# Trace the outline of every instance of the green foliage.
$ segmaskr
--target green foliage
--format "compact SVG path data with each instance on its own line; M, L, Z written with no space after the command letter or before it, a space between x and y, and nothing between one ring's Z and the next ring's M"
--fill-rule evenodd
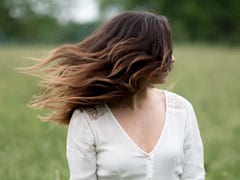
M97 27L97 22L92 23L80 24L72 22L68 22L64 24L60 24L57 19L53 16L56 11L65 6L68 2L60 1L49 1L44 3L46 13L37 13L34 9L34 5L31 0L26 0L16 1L12 0L8 1L4 0L0 4L0 44L12 42L13 43L47 43L56 42L54 43L63 42L78 42L93 31ZM34 2L39 4L41 2Z
M76 43L83 39L97 28L99 24L96 22L85 24L80 24L72 23L70 22L62 27L61 32L60 30L58 35L57 35L59 39L56 39L56 42L76 42Z
M106 0L100 0L100 6L103 11L112 6L118 6L122 10L148 10L164 15L168 17L173 28L174 39L178 41L196 41L217 42L221 42L231 44L235 44L240 42L240 21L238 20L240 17L240 0L233 0L229 1L223 0L184 0L180 1L176 0L150 0L146 1L142 0L124 0L120 1Z
M176 60L175 65L172 72L168 78L167 84L157 87L161 88L165 87L184 96L191 101L196 112L205 148L205 160L208 180L236 180L240 178L239 165L240 161L239 156L240 148L240 144L238 139L240 131L239 119L240 113L239 109L240 105L240 85L237 80L240 75L239 67L240 49L236 48L212 47L214 46L185 45L187 46L175 46L174 53ZM37 57L42 56L45 51L56 47L50 46L4 46L0 48L0 87L1 91L0 96L1 105L0 110L0 135L1 139L0 144L1 149L0 154L0 179L14 180L31 179L37 180L56 179L63 180L68 178L68 168L65 154L65 150L67 127L55 126L53 124L42 122L37 119L37 112L26 107L26 105L33 95L39 93L39 87L36 86L36 79L13 71L11 67L22 67L31 65L33 63L23 58L26 57Z
M195 41L215 43L219 43L234 45L239 44L240 40L240 0L234 0L229 1L225 0L213 0L209 1L205 0L184 0L180 1L174 0L124 0L120 1L106 0L99 0L99 3L102 13L100 17L110 9L108 8L118 7L119 11L128 10L146 10L165 15L169 18L173 31L174 41L189 42ZM12 42L13 43L29 43L33 42L38 43L61 42L78 42L86 35L91 33L103 19L99 19L98 22L85 24L81 24L70 22L64 25L58 22L56 15L63 9L66 14L68 7L71 3L76 3L76 1L53 0L49 1L23 0L2 0L0 4L0 44ZM38 6L44 7L44 13L39 12L36 10Z

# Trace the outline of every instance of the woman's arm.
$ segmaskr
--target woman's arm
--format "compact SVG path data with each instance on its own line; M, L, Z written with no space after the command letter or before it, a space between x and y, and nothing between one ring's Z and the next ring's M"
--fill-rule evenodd
M190 103L190 107L188 111L188 118L186 124L184 146L183 152L184 150L183 167L183 172L181 176L181 180L203 180L205 179L204 158L203 146L198 125L196 116L193 108L191 104Z
M86 118L86 116L83 112L79 110L75 110L71 118L71 119L68 130L67 141L67 147L66 152L70 173L70 180L95 180L97 179L96 174L96 161L95 142L94 137L89 126L88 121Z

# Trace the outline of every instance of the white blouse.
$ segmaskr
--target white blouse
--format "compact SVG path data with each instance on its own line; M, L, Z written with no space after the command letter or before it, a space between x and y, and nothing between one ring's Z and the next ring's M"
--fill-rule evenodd
M103 103L98 105L94 108L90 108L82 110L75 110L71 118L68 130L67 143L67 149L66 153L70 172L70 180L205 180L205 174L203 152L203 147L196 116L191 104L187 100L181 96L169 91L163 90L166 97L166 115L163 129L159 139L153 150L149 153L144 152L128 135L114 116L107 104Z

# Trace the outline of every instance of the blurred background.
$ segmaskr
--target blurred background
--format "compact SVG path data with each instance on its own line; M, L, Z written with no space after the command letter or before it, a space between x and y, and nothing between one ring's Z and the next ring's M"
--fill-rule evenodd
M240 132L240 87L239 83L240 71L240 0L234 0L184 0L180 1L174 0L123 0L119 1L107 0L71 0L67 1L59 0L2 0L0 4L0 125L0 179L13 180L24 179L28 180L53 179L57 180L68 179L69 173L65 153L67 127L39 121L37 117L39 112L25 107L33 95L39 93L40 89L37 85L38 79L15 72L14 67L30 66L33 62L29 61L26 57L44 57L48 51L66 43L77 43L93 31L100 25L112 17L126 10L145 10L164 15L168 17L173 32L174 52L176 62L172 72L169 76L166 85L155 85L160 88L168 89L185 97L193 104L197 115L200 129L204 144L205 164L208 180L240 180L240 155L240 144L239 140Z
M235 0L228 1L224 0L213 0L209 1L203 0L184 0L180 1L174 0L151 0L147 1L141 0L124 0L120 1L106 0L71 0L67 1L61 0L2 0L0 7L0 44L19 43L48 43L77 42L96 28L99 24L124 10L148 10L165 15L168 17L172 26L174 37L174 41L185 42L199 42L222 43L232 45L237 45L240 41L240 31L239 20L240 16L239 1Z

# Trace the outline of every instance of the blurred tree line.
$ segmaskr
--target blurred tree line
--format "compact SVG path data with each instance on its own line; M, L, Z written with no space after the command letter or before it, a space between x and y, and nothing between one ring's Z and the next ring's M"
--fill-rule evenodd
M98 23L99 22L95 22L83 24L78 23L69 21L63 23L56 18L56 15L61 13L57 12L64 8L66 14L67 13L68 5L68 1L60 0L47 0L49 1L41 0L1 0L0 7L0 44L9 43L48 43L71 42L77 42L87 35L97 27Z
M95 0L99 5L102 14L106 14L114 10L118 11L129 10L147 10L164 15L168 17L173 31L174 41L188 42L197 41L201 41L214 43L219 42L229 44L238 44L240 41L240 0L164 0L123 0L119 1L109 0ZM59 42L77 42L95 29L102 21L102 16L95 22L82 24L70 21L63 23L59 22L56 16L62 8L63 9L67 10L69 1L59 0L50 0L46 1L42 0L1 0L0 7L0 43L19 42L19 43L26 42L44 43Z
M218 42L230 44L236 44L240 42L240 0L147 0L123 0L119 1L109 0L101 0L100 7L103 11L109 8L114 7L120 10L135 10L133 9L142 10L147 9L160 14L167 16L171 24L175 42L176 41L195 41L214 42L214 43Z

